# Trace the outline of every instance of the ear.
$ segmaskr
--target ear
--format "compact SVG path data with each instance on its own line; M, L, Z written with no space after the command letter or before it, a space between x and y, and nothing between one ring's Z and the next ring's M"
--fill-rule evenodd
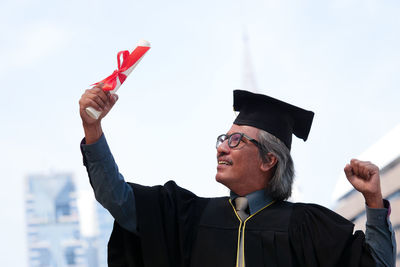
M262 171L266 172L272 170L274 168L278 161L276 156L275 155L271 153L267 153L266 157L266 161L261 163L261 167L260 167Z

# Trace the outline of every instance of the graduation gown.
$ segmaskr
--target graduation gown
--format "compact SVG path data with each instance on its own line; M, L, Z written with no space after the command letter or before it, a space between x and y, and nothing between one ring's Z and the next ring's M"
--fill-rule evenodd
M369 248L366 244L364 234L360 231L353 233L353 224L337 214L319 205L278 201L250 216L245 223L240 221L228 197L214 198L200 198L171 181L162 186L148 187L130 183L135 193L138 228L139 236L124 229L115 222L108 246L108 262L110 267L157 267L161 266L176 267L203 267L207 266L226 267L236 266L237 259L239 231L244 230L244 251L246 267L281 266L375 266Z

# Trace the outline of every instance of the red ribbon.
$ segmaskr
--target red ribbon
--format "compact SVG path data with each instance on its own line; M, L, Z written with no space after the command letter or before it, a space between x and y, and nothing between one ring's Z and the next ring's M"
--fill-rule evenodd
M123 73L136 63L150 48L146 46L137 46L131 54L128 50L118 52L117 57L118 65L118 69L114 71L111 75L101 81L92 85L97 85L101 83L104 84L102 88L105 91L109 91L114 90L117 84L117 76L121 84L126 80L127 76ZM121 60L121 55L122 57L122 63Z

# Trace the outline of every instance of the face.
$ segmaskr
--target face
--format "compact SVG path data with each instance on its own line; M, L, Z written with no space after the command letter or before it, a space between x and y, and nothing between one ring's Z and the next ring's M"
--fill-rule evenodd
M261 167L263 163L259 155L258 147L253 143L244 137L238 146L234 148L229 148L227 140L217 148L217 163L218 161L217 169L216 180L223 184L236 193L240 195L245 195L254 191L265 188L267 181L265 171L263 171ZM257 141L258 129L250 126L240 126L234 124L228 132L227 134L229 135L236 132L243 133Z

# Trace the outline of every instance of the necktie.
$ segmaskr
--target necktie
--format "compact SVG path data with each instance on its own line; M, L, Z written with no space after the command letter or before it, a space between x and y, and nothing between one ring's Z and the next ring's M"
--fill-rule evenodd
M245 221L248 217L249 215L246 210L248 206L248 202L247 198L243 197L237 197L235 200L235 204L237 213L242 221ZM238 265L240 267L245 267L244 260L244 235L243 230L245 229L241 228L240 241L239 253L238 262L239 260Z
M238 214L242 221L245 221L249 215L248 214L246 210L248 206L248 201L246 197L237 197L235 200L235 202L236 210Z

